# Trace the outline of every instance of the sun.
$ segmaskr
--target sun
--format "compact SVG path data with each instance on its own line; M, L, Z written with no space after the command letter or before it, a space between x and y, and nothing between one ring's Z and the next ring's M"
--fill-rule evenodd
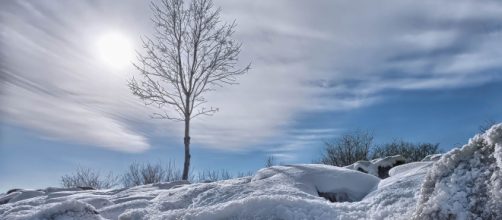
M107 65L113 68L117 69L121 69L131 64L131 61L133 57L133 48L131 43L129 39L123 34L116 31L103 33L98 39L96 45L98 53L99 58Z

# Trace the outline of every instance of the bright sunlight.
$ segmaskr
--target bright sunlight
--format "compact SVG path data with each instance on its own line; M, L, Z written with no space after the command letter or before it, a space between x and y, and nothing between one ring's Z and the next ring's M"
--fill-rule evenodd
M105 64L111 67L116 69L120 69L125 67L130 64L133 56L133 48L129 39L123 34L119 32L109 32L104 34L99 37L96 45L99 57Z

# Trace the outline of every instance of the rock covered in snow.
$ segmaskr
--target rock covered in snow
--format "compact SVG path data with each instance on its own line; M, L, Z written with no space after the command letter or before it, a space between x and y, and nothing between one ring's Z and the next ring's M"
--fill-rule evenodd
M344 168L346 168L359 171L373 175L382 179L389 177L388 173L391 168L405 163L406 159L400 155L396 155L394 156L389 156L384 158L380 158L369 161L359 161L353 164L349 165Z
M476 135L474 138L470 139L468 144L459 149L455 149L445 154L436 162L428 173L422 186L420 198L415 212L413 216L414 219L502 219L502 124L498 124L493 126L483 134Z
M436 161L440 159L442 155L443 154L434 154L426 156L423 160L422 158L422 161Z

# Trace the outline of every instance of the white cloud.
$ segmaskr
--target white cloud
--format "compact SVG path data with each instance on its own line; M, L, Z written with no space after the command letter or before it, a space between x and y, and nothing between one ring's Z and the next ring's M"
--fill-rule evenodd
M59 139L104 147L113 150L131 152L140 152L148 149L149 145L146 138L134 132L121 122L112 116L95 109L90 108L84 105L77 100L67 100L50 95L40 94L12 84L7 84L6 92L2 97L1 102L3 106L0 110L7 121L13 120L23 126L34 129L49 138Z

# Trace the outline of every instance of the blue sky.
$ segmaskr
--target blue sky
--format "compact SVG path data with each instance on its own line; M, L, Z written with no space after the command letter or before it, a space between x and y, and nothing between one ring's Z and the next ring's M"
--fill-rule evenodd
M216 4L223 8L222 18L229 21L236 19L239 25L235 37L244 44L241 59L242 63L252 62L252 70L240 79L240 84L220 89L206 96L212 105L221 109L215 116L194 120L192 162L195 170L208 168L227 169L233 172L255 170L263 166L265 158L271 154L283 163L307 163L318 158L324 140L355 129L367 130L373 133L378 144L397 138L411 141L440 143L441 148L446 150L464 143L478 131L478 127L487 120L502 121L502 44L502 4L498 1L449 1L324 1L242 1L218 0ZM58 185L59 177L74 170L78 165L119 173L133 161L143 162L176 160L181 166L182 154L182 128L180 123L150 119L148 115L155 111L132 96L125 83L136 73L129 65L119 67L107 65L97 54L96 41L110 33L119 33L129 40L133 48L138 50L139 36L151 34L148 5L140 1L94 1L73 3L55 1L19 1L1 2L2 32L0 114L0 190L17 187L42 187Z

